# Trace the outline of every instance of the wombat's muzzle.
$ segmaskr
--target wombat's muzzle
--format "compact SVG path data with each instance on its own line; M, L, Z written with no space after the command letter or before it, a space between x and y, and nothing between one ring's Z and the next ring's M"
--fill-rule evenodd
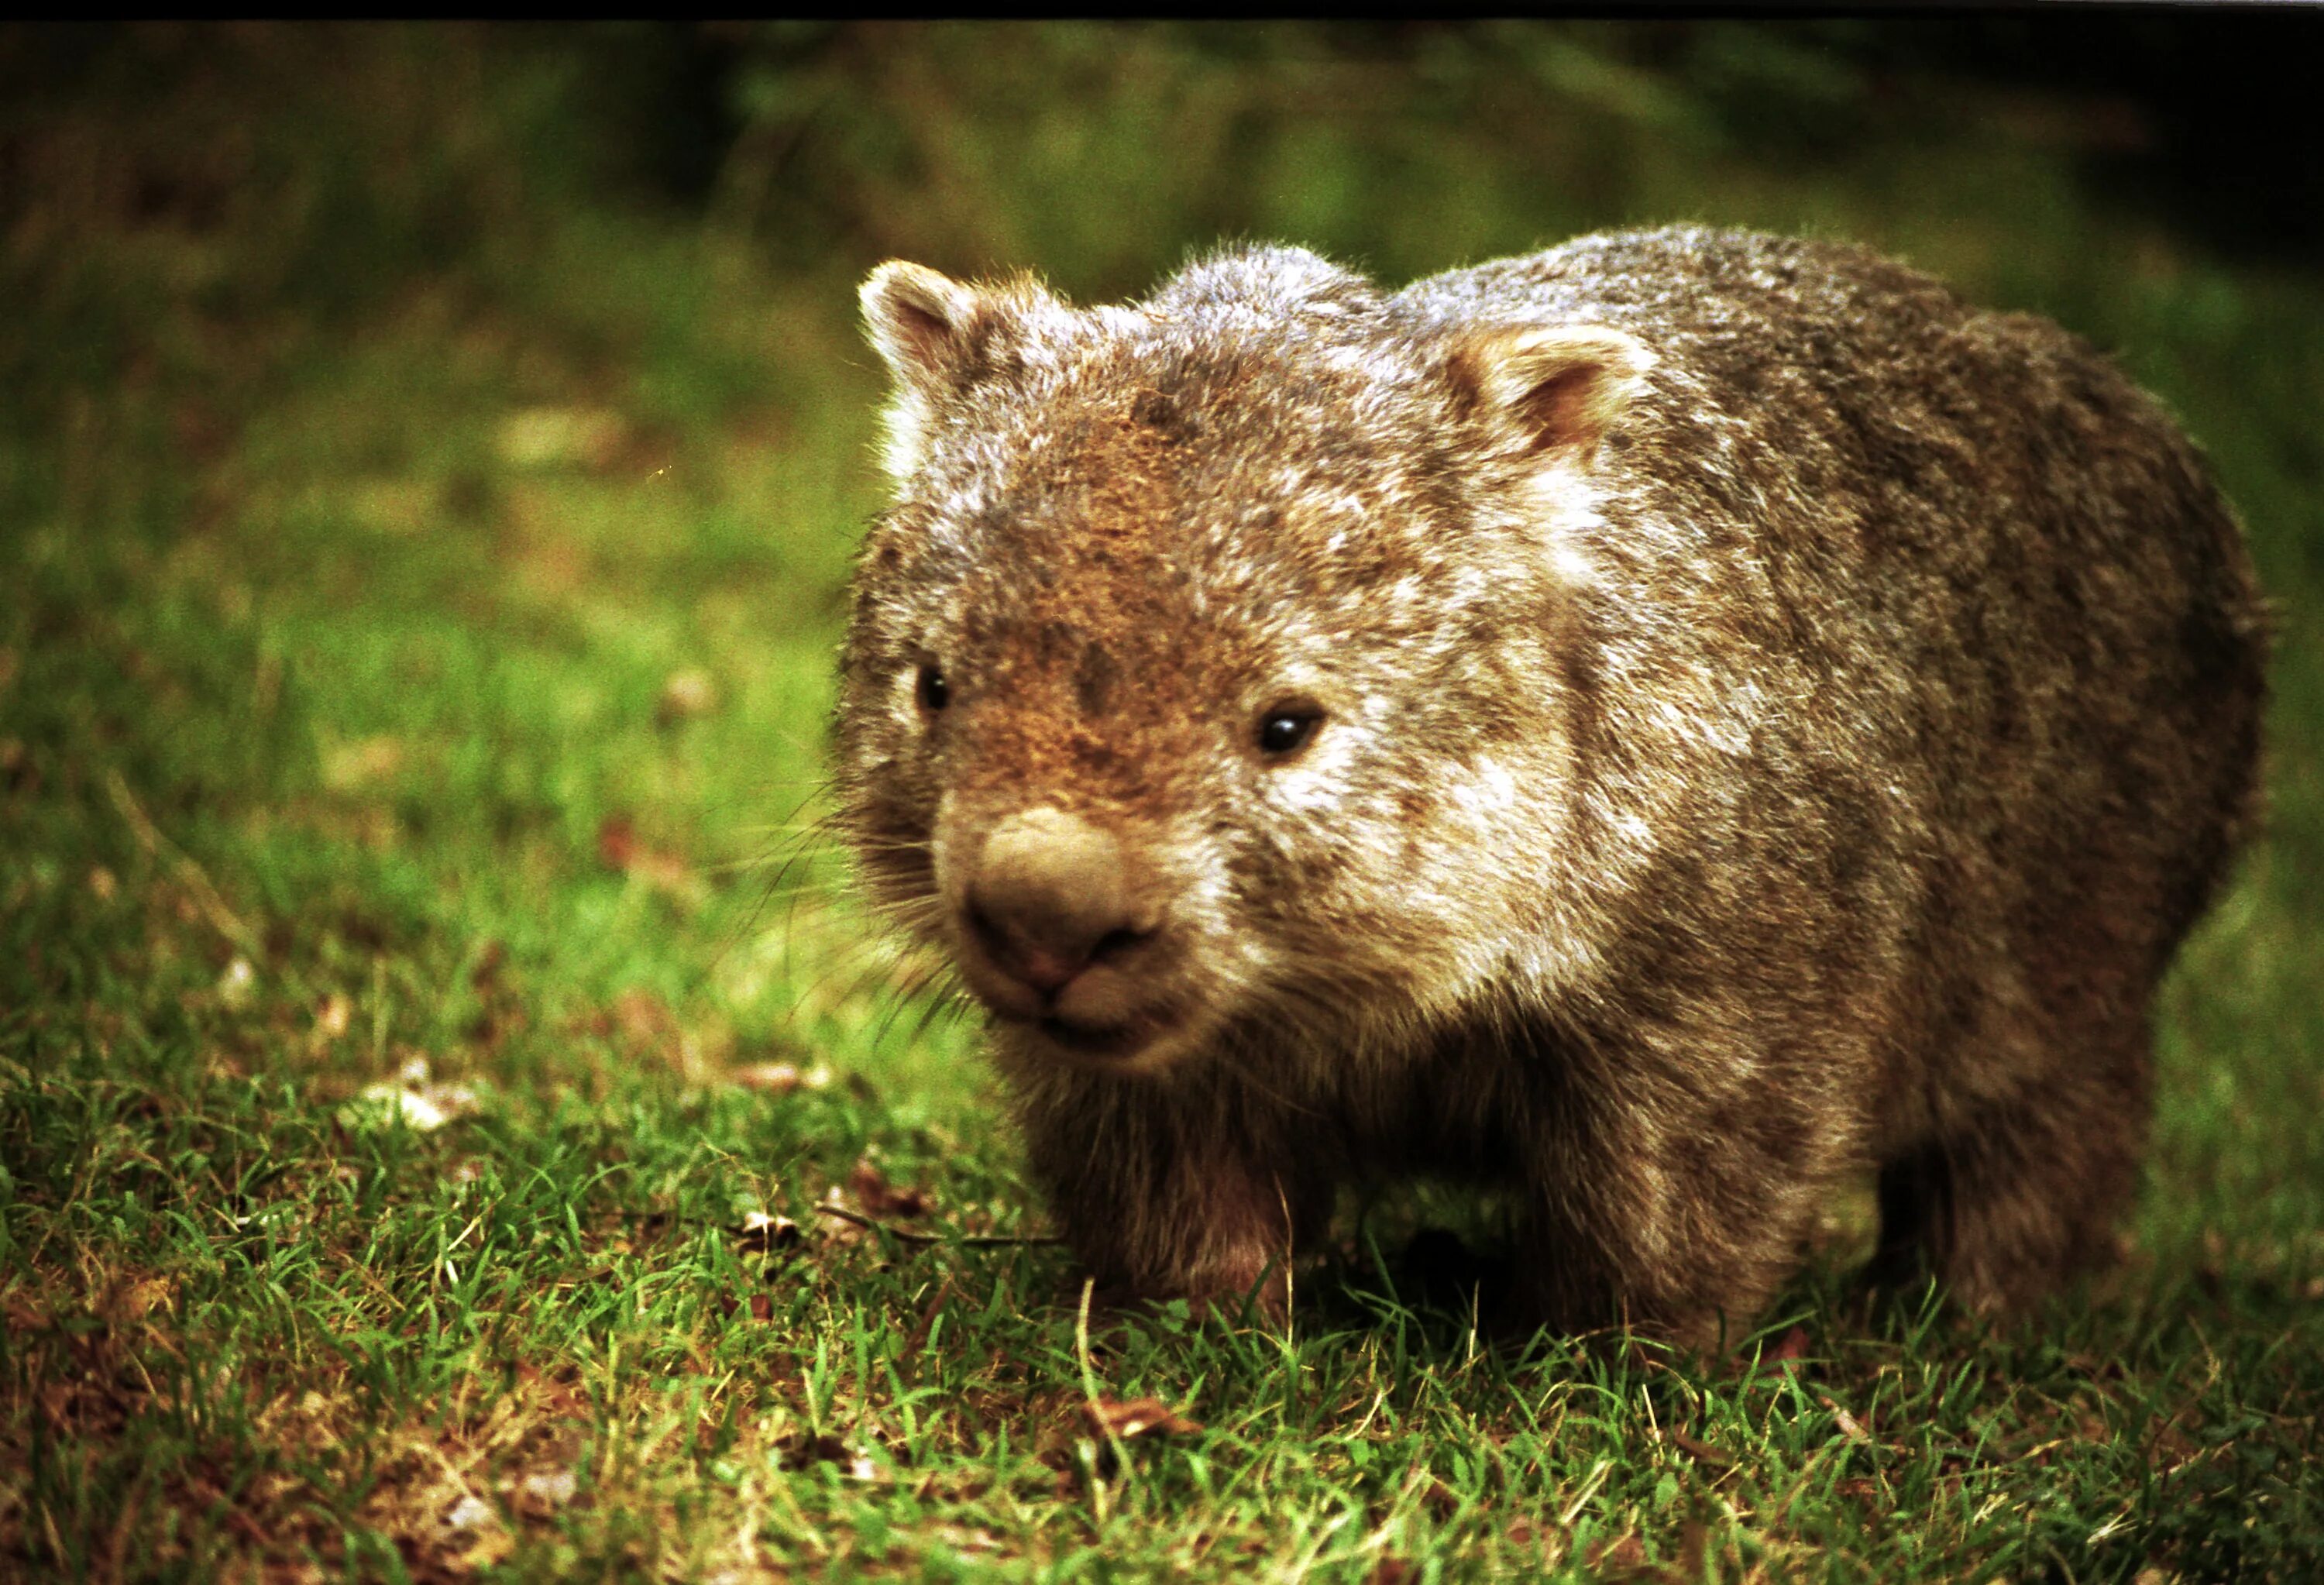
M1077 1055L1126 1055L1146 1043L1140 1030L1155 1020L1150 973L1157 963L1167 908L1149 870L1117 834L1079 815L1045 805L1005 817L989 829L956 886L945 888L955 913L955 947L964 976L981 1000L1003 1018L1031 1022Z

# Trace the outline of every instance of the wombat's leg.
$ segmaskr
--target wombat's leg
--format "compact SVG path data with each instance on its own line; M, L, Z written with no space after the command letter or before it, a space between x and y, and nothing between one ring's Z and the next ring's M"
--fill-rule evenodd
M2078 1273L2107 1263L2114 1257L2113 1223L2135 1186L2149 1104L2146 1034L2142 1023L2097 1050L2076 1052L2077 1065L2037 1081L1984 1110L1911 1158L1889 1165L1881 1175L1882 1251L1875 1276L1895 1283L1932 1270L1954 1296L1981 1313L2023 1310Z
M1804 1232L1817 1203L1821 1166L1803 1159L1810 1135L1803 1120L1798 1132L1779 1129L1752 1135L1689 1129L1684 1147L1616 1129L1592 1147L1579 1149L1567 1139L1534 1186L1532 1214L1519 1231L1519 1286L1532 1319L1567 1332L1624 1325L1694 1349L1731 1346L1799 1264Z
M1331 1190L1267 1165L1240 1141L1194 1138L1166 1121L1094 1129L1085 1114L1045 1129L1028 1119L1032 1165L1047 1189L1065 1240L1108 1293L1118 1298L1239 1301L1256 1287L1262 1309L1279 1317L1289 1304L1291 1254L1312 1239L1329 1217Z

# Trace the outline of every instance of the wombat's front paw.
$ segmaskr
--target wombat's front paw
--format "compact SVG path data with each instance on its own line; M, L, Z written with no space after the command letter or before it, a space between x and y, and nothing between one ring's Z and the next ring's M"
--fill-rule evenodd
M1294 1288L1287 1260L1278 1258L1250 1270L1250 1275L1239 1282L1225 1267L1176 1279L1149 1279L1142 1283L1119 1279L1100 1282L1093 1275L1082 1279L1089 1284L1092 1313L1130 1315L1151 1312L1173 1303L1183 1303L1195 1321L1214 1317L1232 1324L1252 1314L1269 1324L1281 1325L1289 1316Z

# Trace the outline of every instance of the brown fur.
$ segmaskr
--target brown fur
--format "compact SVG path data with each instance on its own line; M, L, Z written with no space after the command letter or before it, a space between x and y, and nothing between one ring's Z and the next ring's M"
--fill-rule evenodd
M1424 281L1393 295L1297 249L1232 251L1193 266L1139 306L1076 310L1028 282L977 288L897 264L865 283L867 319L898 380L888 456L898 494L862 548L838 717L839 785L868 880L904 922L946 950L982 1001L1037 1173L1073 1246L1101 1278L1148 1295L1239 1293L1319 1230L1342 1183L1423 1173L1515 1190L1531 1313L1572 1329L1624 1318L1692 1340L1750 1315L1793 1268L1804 1221L1837 1181L1878 1170L1891 1271L1932 1267L1974 1306L2021 1306L2101 1255L2135 1175L2147 1110L2151 993L2226 867L2252 802L2262 689L2261 610L2239 532L2188 440L2105 359L2045 321L1976 311L1927 276L1843 246L1680 228L1606 236ZM1260 736L1312 716L1310 738L1277 753Z

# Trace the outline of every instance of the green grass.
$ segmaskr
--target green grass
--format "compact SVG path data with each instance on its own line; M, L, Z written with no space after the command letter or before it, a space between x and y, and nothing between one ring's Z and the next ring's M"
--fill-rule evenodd
M448 32L364 36L365 62L272 34L223 54L288 103L248 120L249 159L280 185L208 219L104 197L116 164L208 191L196 90L147 103L135 74L40 111L0 286L0 1574L67 1578L1005 1578L2306 1579L2324 1549L2324 1023L2314 985L2324 895L2324 520L2313 419L2324 380L2324 281L2220 259L2081 195L2066 151L1993 130L1977 111L1890 126L1858 153L1775 160L1597 33L1521 35L1530 76L1490 72L1508 37L1419 66L1299 32L1255 43L1065 31L959 63L983 35L844 34L769 45L773 98L697 210L586 180L590 82L572 51ZM965 1021L913 998L914 971L863 925L812 825L848 553L878 494L867 453L878 383L853 331L852 281L884 250L1044 265L1071 289L1132 291L1217 232L1282 232L1408 272L1628 218L1683 215L1840 232L1910 253L1989 301L2043 309L2109 346L2187 418L2243 510L2281 615L2265 834L2163 998L2161 1115L2123 1270L2023 1326L1982 1332L1937 1302L1874 1303L1827 1261L1717 1367L1551 1338L1497 1343L1398 1290L1404 1205L1345 1224L1340 1250L1302 1272L1287 1335L1235 1315L1093 1314L1024 1181ZM1775 51L1720 81L1822 104L1812 58ZM1084 1408L1151 1396L1200 1428L1112 1439ZM1038 97L1045 60L1133 110L1116 126ZM1241 127L1238 152L1165 158L1193 122ZM794 101L825 106L789 166Z

